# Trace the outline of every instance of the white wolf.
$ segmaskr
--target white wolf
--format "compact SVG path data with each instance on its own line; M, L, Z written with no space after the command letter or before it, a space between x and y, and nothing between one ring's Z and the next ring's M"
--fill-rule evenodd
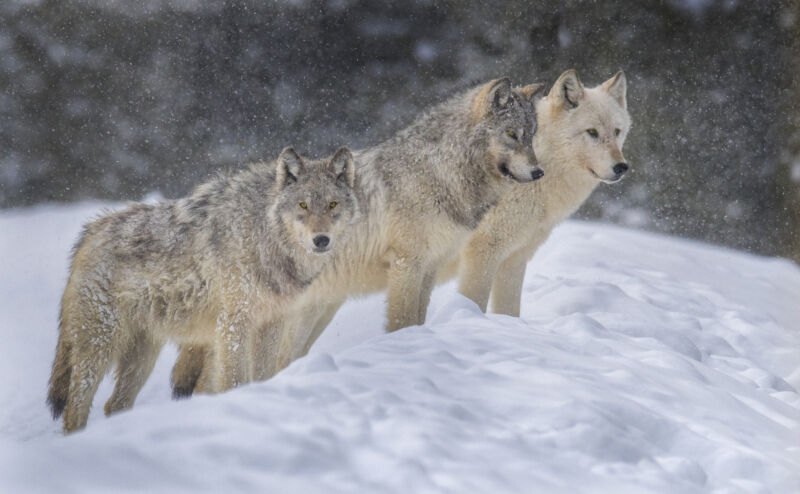
M485 312L491 294L493 312L519 316L521 292L526 265L557 224L575 212L600 182L615 183L629 170L622 153L622 148L631 125L626 102L626 78L622 71L596 88L584 88L574 70L568 70L559 77L546 97L535 103L539 127L534 139L535 153L546 172L542 180L522 186L516 184L484 218L460 254L460 259L450 264L440 275L440 280L459 274L460 292L477 303Z

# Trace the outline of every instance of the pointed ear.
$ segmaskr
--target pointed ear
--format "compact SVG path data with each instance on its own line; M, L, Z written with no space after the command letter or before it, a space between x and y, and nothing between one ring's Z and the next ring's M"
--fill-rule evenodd
M616 75L602 84L602 88L620 104L623 108L627 109L626 98L626 77L623 71L619 71Z
M340 147L329 161L327 166L336 174L337 180L341 180L347 184L351 189L355 184L355 168L353 155L348 147Z
M519 89L518 88L518 93L526 100L530 102L543 96L543 90L545 86L545 83L535 83L533 84L527 85Z
M471 112L471 118L473 123L477 123L491 112L503 109L513 101L511 84L509 77L505 77L491 81L483 86L478 93L473 102Z
M584 96L584 88L575 70L570 69L561 74L556 81L548 94L548 98L554 95L554 99L559 102L567 109L575 108L579 105Z
M297 181L297 177L305 171L305 167L302 159L292 147L286 147L280 154L277 160L276 179L276 183L280 189Z

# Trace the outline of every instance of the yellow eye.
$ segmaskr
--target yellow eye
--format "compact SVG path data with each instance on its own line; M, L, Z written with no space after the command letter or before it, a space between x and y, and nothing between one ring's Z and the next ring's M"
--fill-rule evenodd
M299 205L302 209L307 209L307 203L305 202L300 202Z
M517 140L517 135L515 131L513 130L507 130L507 135L511 137L512 139Z
M618 136L619 136L621 131L619 131L621 130L617 128L616 130L615 128L615 135Z
M588 129L587 132L592 138L596 138L598 137L598 133L596 129L592 128L590 129Z
M329 204L329 205L331 209L332 209L336 207L338 203L334 201Z

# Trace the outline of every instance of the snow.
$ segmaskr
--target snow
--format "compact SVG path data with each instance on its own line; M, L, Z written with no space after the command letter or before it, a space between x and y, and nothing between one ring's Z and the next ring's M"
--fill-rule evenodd
M167 379L177 352L166 347L133 410L105 419L101 407L112 391L108 378L101 387L86 430L64 438L44 407L46 385L55 348L58 301L66 279L68 254L82 223L96 215L105 204L85 203L72 206L43 206L0 213L0 430L0 492L315 492L550 492L777 493L800 492L800 269L790 262L602 224L568 222L557 229L527 268L521 318L483 314L448 283L435 291L426 325L383 335L384 296L348 301L309 354L269 381L248 385L217 396L201 396L172 402Z

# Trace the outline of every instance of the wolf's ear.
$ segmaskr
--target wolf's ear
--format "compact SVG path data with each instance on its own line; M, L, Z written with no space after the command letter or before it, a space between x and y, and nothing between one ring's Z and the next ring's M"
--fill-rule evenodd
M530 102L542 97L543 90L545 86L545 83L534 83L523 87L518 90L519 94L526 100Z
M472 105L471 116L474 123L478 122L491 112L500 110L506 107L513 101L511 83L508 77L498 79L494 80L484 85L475 98Z
M602 88L620 104L623 108L627 109L626 98L626 77L623 71L619 71L616 75L602 84Z
M553 95L565 108L569 109L577 107L584 96L584 88L575 70L570 69L561 74L556 81L548 94L548 98Z
M276 180L276 184L281 188L297 181L297 177L305 171L305 167L302 159L292 147L285 147L277 159Z
M340 147L332 157L328 163L328 167L333 171L337 177L337 180L343 180L351 189L355 184L355 168L353 155L348 147Z

